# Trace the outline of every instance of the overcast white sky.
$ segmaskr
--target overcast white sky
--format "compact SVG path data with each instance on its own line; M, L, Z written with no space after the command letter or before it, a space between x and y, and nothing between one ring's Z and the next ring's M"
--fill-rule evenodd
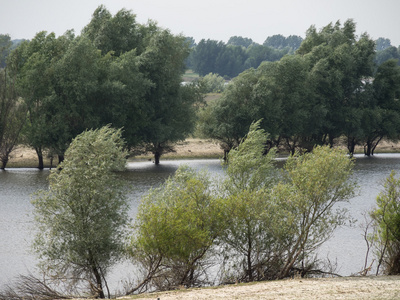
M305 36L305 31L313 24L319 29L328 24L340 20L342 24L345 20L352 18L357 24L357 35L366 32L374 39L381 37L389 38L394 46L400 46L400 0L257 0L199 0L195 1L185 0L0 0L0 33L10 35L12 39L24 38L29 39L33 38L37 32L44 30L50 32L55 32L57 36L62 35L67 29L74 29L76 33L80 34L82 28L89 23L92 14L99 5L104 4L112 14L123 8L129 9L136 14L138 23L145 23L150 19L158 22L159 26L170 29L172 33L177 34L181 33L194 38L198 43L202 38L226 41L234 35L250 38L259 43L263 43L267 37L276 34Z

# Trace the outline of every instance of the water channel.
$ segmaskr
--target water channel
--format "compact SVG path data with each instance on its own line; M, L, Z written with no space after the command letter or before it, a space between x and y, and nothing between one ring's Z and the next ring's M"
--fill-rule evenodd
M0 172L0 288L5 284L12 282L13 278L19 274L35 273L35 266L37 262L34 255L30 251L30 246L34 230L32 222L32 206L30 202L33 193L38 190L47 188L47 178L49 170L40 171L35 169L9 169ZM373 157L356 156L356 166L354 175L360 187L359 194L348 203L344 204L349 210L353 218L358 220L358 223L351 227L343 227L338 229L330 240L322 246L319 252L319 257L324 258L328 257L332 262L337 261L337 272L342 275L349 275L359 272L364 264L366 246L363 236L363 231L358 225L363 222L363 212L369 210L374 206L376 197L381 189L383 180L390 174L391 170L400 171L400 154L377 154ZM127 170L124 175L134 188L129 195L129 199L131 207L131 215L134 216L141 197L149 188L158 185L175 172L179 165L186 164L197 170L206 169L214 176L223 176L223 170L219 160L208 160L192 160L162 161L160 166L156 166L150 162L139 162L129 163ZM112 280L116 285L119 280L123 279L125 270L116 270L112 276Z

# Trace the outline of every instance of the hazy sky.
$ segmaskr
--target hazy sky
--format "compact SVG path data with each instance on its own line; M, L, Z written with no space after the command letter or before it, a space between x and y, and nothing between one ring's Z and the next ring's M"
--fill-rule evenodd
M275 34L304 36L307 29L312 25L319 29L328 24L340 20L342 24L346 20L351 18L357 23L357 35L366 32L374 39L381 37L389 38L394 46L400 45L400 0L257 0L199 0L195 1L185 0L0 0L0 34L10 34L12 39L26 38L31 40L38 31L55 32L57 36L62 35L67 29L74 29L76 33L80 34L82 28L89 23L92 14L99 5L104 4L112 14L123 8L129 9L136 14L138 23L145 23L150 19L158 22L159 26L170 29L172 33L177 34L181 33L194 38L198 43L203 38L208 39L221 40L225 42L232 36L248 37L259 43L263 43L267 37Z

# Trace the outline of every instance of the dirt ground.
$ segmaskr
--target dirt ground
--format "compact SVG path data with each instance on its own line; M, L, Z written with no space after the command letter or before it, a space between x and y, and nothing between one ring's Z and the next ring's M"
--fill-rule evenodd
M212 288L192 289L140 295L133 297L133 299L163 300L182 299L244 299L248 300L253 299L309 299L327 299L325 300L342 299L400 299L400 276L372 276L370 277L354 277L332 278L283 280L248 284L244 284L234 285Z
M175 147L175 152L165 154L161 157L161 161L164 159L178 159L182 158L186 159L207 158L223 158L223 151L220 147L217 142L211 140L192 138L187 139L187 140L177 143ZM37 167L37 156L34 150L23 146L19 146L11 153L9 162L7 167ZM395 143L383 141L377 146L376 153L383 152L395 152L400 153L400 143ZM150 154L132 157L128 160L152 160L152 155ZM45 167L49 167L51 164L50 158L45 155L44 164L45 162ZM356 152L363 153L362 147L356 147ZM58 161L56 156L53 161L52 166L56 165Z
M190 138L182 142L177 143L175 147L175 152L167 153L161 157L161 161L164 159L175 159L184 158L188 159L203 158L222 158L223 155L223 151L217 143L210 140ZM11 154L7 167L9 168L14 167L35 167L38 165L36 152L32 149L22 146L17 146ZM147 154L129 158L129 160L148 160L152 159L152 154ZM51 162L48 156L44 154L44 159L45 167L49 167ZM52 166L54 167L58 162L55 156Z

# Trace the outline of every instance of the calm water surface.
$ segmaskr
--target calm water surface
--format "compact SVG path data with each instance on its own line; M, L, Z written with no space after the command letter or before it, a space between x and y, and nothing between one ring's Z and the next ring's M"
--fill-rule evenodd
M32 207L30 200L33 193L40 189L48 188L47 179L50 170L20 169L9 169L0 173L0 287L9 282L17 275L35 271L36 258L30 253L30 246L34 232L32 221ZM352 217L362 223L363 219L362 213L374 206L376 197L381 189L383 180L390 174L391 170L397 170L400 174L400 154L378 154L371 158L356 155L356 166L354 174L360 187L359 195L351 200L349 204L341 204L350 210ZM160 166L156 166L150 162L141 162L129 163L128 169L123 175L131 184L133 188L129 195L129 199L131 206L131 215L134 216L141 197L150 188L158 185L163 182L176 171L180 164L186 164L197 170L206 169L214 176L223 176L223 171L219 160L180 160L178 161L162 161ZM333 262L337 262L337 272L343 275L348 275L359 272L363 268L366 249L362 230L357 224L351 227L344 227L337 230L331 240L322 246L318 254L320 258L328 257ZM120 279L133 275L125 274L125 267L117 266L110 279L110 284L113 284L112 289L116 289Z

